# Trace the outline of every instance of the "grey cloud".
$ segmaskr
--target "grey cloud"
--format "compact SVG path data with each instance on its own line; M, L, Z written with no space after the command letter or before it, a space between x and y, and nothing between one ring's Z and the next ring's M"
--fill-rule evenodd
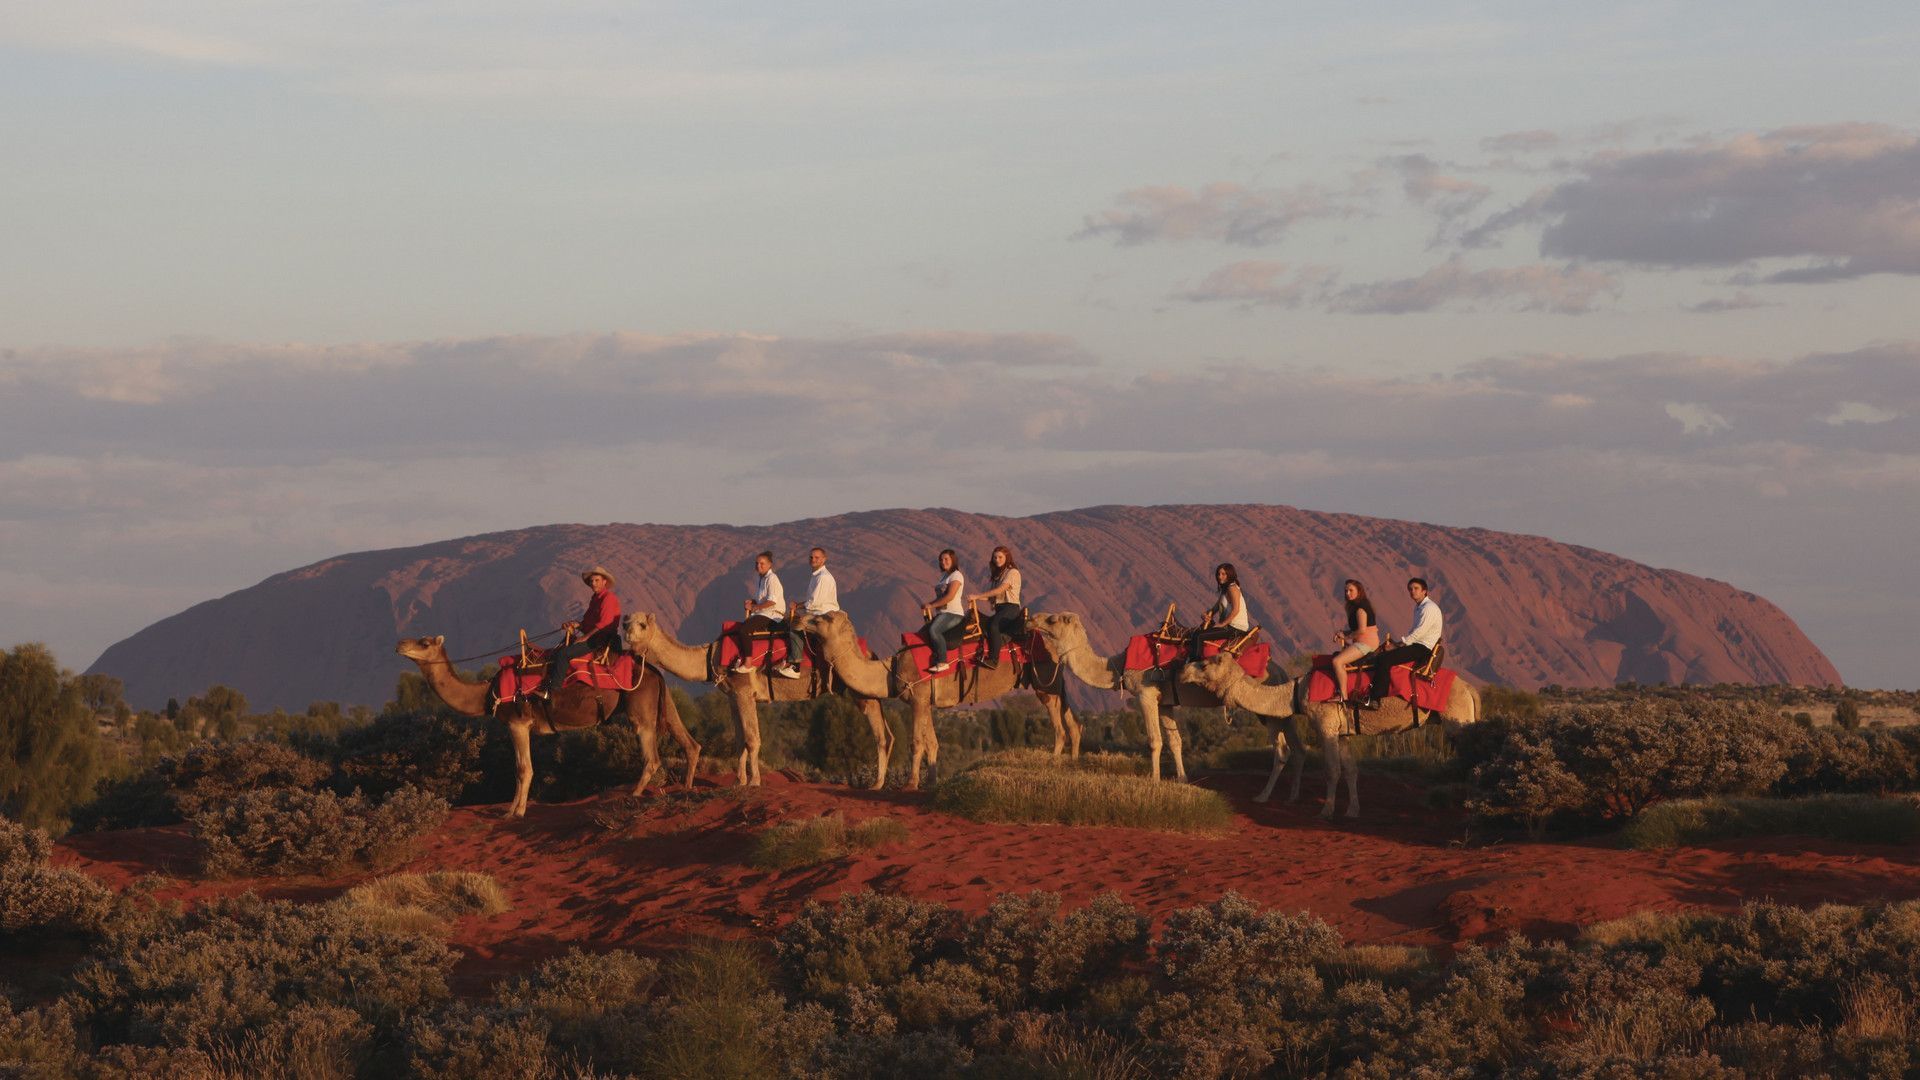
M1169 241L1205 240L1250 247L1268 246L1279 241L1290 228L1304 221L1350 216L1357 209L1344 197L1324 188L1308 185L1287 189L1252 189L1233 182L1218 182L1196 189L1175 185L1147 186L1120 193L1110 208L1087 216L1074 239L1111 237L1117 245L1130 246Z
M1492 191L1487 185L1445 173L1440 164L1427 155L1415 153L1395 156L1383 160L1381 164L1398 172L1402 178L1403 192L1411 202L1431 209L1445 219L1456 218L1472 212Z
M1562 140L1556 133L1541 128L1506 133L1482 139L1480 145L1483 150L1493 153L1510 153L1544 151L1558 147Z
M1684 310L1698 314L1712 314L1766 307L1779 306L1776 302L1766 301L1744 290L1738 290L1732 296L1716 297L1684 306Z
M1196 303L1227 302L1251 306L1298 307L1323 298L1337 274L1330 267L1312 265L1295 268L1285 263L1260 260L1246 260L1223 266L1212 272L1192 289L1175 292L1174 298Z
M1647 151L1602 153L1575 164L1577 176L1497 215L1464 237L1469 246L1490 243L1506 230L1524 224L1542 224L1540 251L1550 257L1664 267L1735 266L1770 259L1806 259L1806 264L1777 271L1761 280L1788 283L1832 282L1878 273L1920 274L1920 135L1881 125L1851 123L1786 128Z
M1430 311L1449 306L1485 306L1564 314L1582 314L1591 310L1602 296L1617 296L1621 285L1615 275L1571 266L1534 265L1474 270L1455 258L1416 277L1349 286L1330 297L1330 309L1365 314L1400 314Z

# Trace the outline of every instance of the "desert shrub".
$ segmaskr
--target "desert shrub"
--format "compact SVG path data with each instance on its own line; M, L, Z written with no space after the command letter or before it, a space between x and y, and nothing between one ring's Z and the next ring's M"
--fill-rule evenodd
M761 1080L779 1069L788 1054L805 1050L776 1044L784 1002L773 990L760 957L741 943L718 942L696 945L675 958L666 969L668 994L652 1017L649 1038L643 1052L640 1075L651 1078L713 1077L717 1080Z
M423 874L395 874L357 885L333 902L364 921L392 929L419 932L443 931L450 920L474 914L493 915L512 909L503 889L491 876L475 872L443 871Z
M850 853L904 840L909 834L906 825L891 817L868 818L850 826L838 811L815 818L781 823L757 835L749 860L751 865L766 869L786 869L840 858Z
M1851 697L1843 697L1841 701L1836 705L1833 717L1834 725L1849 732L1859 730L1861 723L1861 713L1857 702Z
M776 953L786 980L808 998L835 1001L855 988L876 987L885 990L950 946L958 932L956 913L938 905L863 890L843 897L831 906L811 900L775 941Z
M76 812L76 825L91 830L130 828L178 823L264 788L312 789L331 776L332 766L281 743L256 739L202 744L177 757L163 757L144 772L102 784L91 801Z
M1911 791L1920 788L1920 731L1913 728L1848 731L1833 726L1803 731L1788 756L1786 773L1776 786L1784 794Z
M36 1080L68 1077L77 1074L82 1057L71 1009L63 1004L17 1012L4 995L0 995L0 1075Z
M547 1041L554 1052L596 1069L624 1072L640 1069L649 1029L645 1009L658 977L658 963L621 950L591 954L575 949L542 963L530 978L513 980L496 991L496 1002L508 1012L531 1016L547 1026Z
M1231 826L1232 810L1219 793L1196 786L1158 783L1143 777L1068 768L1005 766L985 761L938 785L933 805L943 810L983 822L1033 822L1130 827L1189 832L1218 832Z
M1536 719L1542 715L1543 707L1539 696L1529 692L1496 684L1487 684L1480 689L1481 714L1483 718L1500 717L1508 720L1527 721Z
M1620 835L1628 846L1641 849L1664 848L1743 836L1796 835L1882 843L1911 843L1920 839L1920 807L1912 799L1861 795L1827 795L1796 799L1722 798L1672 801L1652 807L1628 823Z
M129 1042L222 1052L241 1046L250 1034L272 1041L298 1041L289 1029L296 1006L345 1006L380 1033L394 1030L404 1016L421 1011L447 997L446 976L456 957L438 937L372 927L334 905L264 901L250 896L210 901L181 916L155 920L114 936L77 969L73 980L87 1003L96 1035L105 1043Z
M81 871L47 864L52 844L45 832L0 817L0 945L9 946L50 936L93 933L101 930L114 906L113 892Z
M194 834L207 845L206 870L212 875L292 875L329 872L351 866L378 869L406 856L417 838L444 822L448 807L444 799L413 789L401 789L376 805L355 794L342 799L328 791L285 788L249 793L193 817Z
M41 644L22 644L0 653L0 814L36 826L64 832L73 806L86 798L108 767L88 702L89 684L59 667L51 651Z
M1500 745L1473 770L1474 781L1485 793L1473 806L1483 816L1516 818L1536 830L1558 814L1589 822L1633 816L1659 800L1726 794L1750 794L1765 791L1786 772L1788 753L1802 732L1775 715L1750 713L1734 705L1687 697L1672 704L1651 700L1569 709L1532 723L1507 725Z
M1144 944L1148 920L1110 891L1100 894L1086 907L1061 917L1059 894L1037 891L1024 894L1002 894L968 929L963 949L966 961L984 977L983 988L1002 1011L1020 1007L1052 1007L1062 1005L1084 987L1117 973L1124 961Z
M337 1005L302 1004L296 1005L264 1027L249 1030L220 1044L208 1054L216 1074L228 1077L284 1077L302 1080L350 1080L357 1075L371 1050L372 1026L351 1010Z
M403 787L413 787L445 799L451 804L462 804L465 794L482 779L478 765L486 738L482 722L441 712L384 714L364 726L342 732L328 745L342 791L357 790L368 796L383 796Z
M549 1064L546 1026L535 1016L461 1002L448 1006L432 1016L417 1017L407 1025L402 1055L409 1073L424 1080L469 1080L479 1077L497 1077L503 1080L541 1080L548 1075Z

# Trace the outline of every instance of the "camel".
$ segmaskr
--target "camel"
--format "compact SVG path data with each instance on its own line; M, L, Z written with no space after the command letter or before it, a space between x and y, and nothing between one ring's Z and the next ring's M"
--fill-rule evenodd
M1160 780L1163 742L1171 752L1176 778L1183 782L1187 780L1182 753L1183 742L1175 717L1161 709L1173 691L1160 672L1125 670L1125 653L1103 658L1092 650L1084 624L1076 613L1036 613L1030 617L1030 625L1044 638L1048 648L1081 682L1097 689L1118 691L1133 697L1141 710L1151 748L1151 777ZM1222 700L1198 686L1179 690L1177 705L1222 708Z
M687 757L686 788L692 789L701 749L684 727L661 673L643 666L640 679L632 691L600 690L580 684L570 684L554 694L546 709L526 698L500 705L496 715L507 723L515 752L517 787L507 817L524 818L533 772L529 739L537 728L545 733L594 727L616 713L624 713L639 737L646 764L631 794L641 796L653 778L663 772L658 751L658 740L662 727L678 741ZM445 704L466 717L488 716L488 682L459 679L447 657L442 636L400 640L395 651L416 663L432 688Z
M923 759L930 772L937 768L938 744L933 719L935 709L991 701L1017 688L1022 674L1028 674L1027 683L1048 713L1055 732L1054 760L1070 750L1071 759L1079 758L1081 728L1066 698L1057 665L1016 665L1008 662L990 670L968 665L943 678L920 678L911 655L903 650L887 662L867 656L860 650L851 620L843 611L803 617L799 624L803 631L817 635L824 655L851 691L865 697L900 696L909 702L913 714L912 757L908 788L918 790Z
M1184 667L1181 678L1185 682L1204 688L1231 705L1264 716L1269 732L1291 729L1294 718L1303 717L1320 733L1328 775L1328 791L1320 815L1333 817L1339 780L1346 776L1348 800L1347 817L1356 819L1360 815L1357 789L1358 767L1346 740L1358 727L1368 734L1380 734L1415 727L1423 712L1402 699L1383 698L1378 709L1357 720L1354 707L1337 702L1308 702L1308 678L1276 684L1254 683L1231 657L1217 656ZM1479 693L1464 679L1456 677L1442 720L1449 734L1480 719ZM1284 743L1276 736L1274 764L1266 788L1255 801L1267 801L1286 762L1288 743L1298 749L1297 735L1290 735ZM1291 798L1298 799L1301 775L1296 770Z
M756 786L761 784L760 737L757 704L764 701L782 702L808 700L825 692L812 676L795 679L770 677L764 669L747 676L728 672L720 685L731 698L736 734L742 744L736 772L738 784ZM625 648L677 677L693 682L709 682L709 652L712 646L685 645L664 629L651 613L631 613L622 620L622 637ZM872 790L883 789L895 736L885 722L879 699L851 692L867 718L877 746L876 774Z

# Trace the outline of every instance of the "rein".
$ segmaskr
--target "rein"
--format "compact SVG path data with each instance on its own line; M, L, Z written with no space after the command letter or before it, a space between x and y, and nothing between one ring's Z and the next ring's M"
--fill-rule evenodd
M450 666L464 663L496 655L501 652L519 648L519 643L492 649L464 658L437 660L414 660L418 664L442 664ZM560 634L564 628L557 628L539 635L527 638L528 642L539 641Z

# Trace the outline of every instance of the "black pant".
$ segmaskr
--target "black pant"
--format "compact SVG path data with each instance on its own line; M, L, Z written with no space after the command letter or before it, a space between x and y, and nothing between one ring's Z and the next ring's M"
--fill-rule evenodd
M1425 663L1432 655L1432 649L1425 645L1412 644L1399 646L1376 654L1371 671L1371 682L1367 697L1376 701L1388 696L1391 688L1390 677L1390 668L1403 663L1411 663L1417 666Z
M570 660L577 657L593 655L616 643L617 629L609 627L568 645L558 646L548 651L546 661L548 665L543 682L546 689L550 692L558 690L570 670Z
M1005 641L1011 636L1019 633L1024 629L1021 604L1001 603L996 605L987 619L985 628L988 642L987 660L991 663L999 661Z
M751 635L777 629L786 629L785 620L775 620L758 613L749 616L738 624L734 632L735 641L740 653L736 663L750 664L752 651L751 642Z
M1235 639L1248 632L1229 626L1215 626L1209 628L1195 631L1190 634L1188 640L1188 660L1197 661L1202 658L1203 644L1208 641L1222 641Z

